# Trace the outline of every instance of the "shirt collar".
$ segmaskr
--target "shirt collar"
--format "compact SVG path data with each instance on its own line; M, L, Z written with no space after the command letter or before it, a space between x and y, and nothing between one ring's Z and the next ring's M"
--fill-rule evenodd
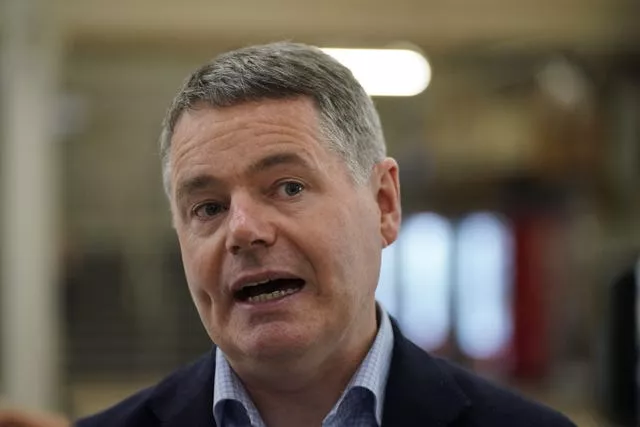
M370 349L338 401L326 418L334 416L350 392L356 389L364 389L373 393L375 405L375 415L378 425L381 425L386 386L391 360L394 338L390 320L388 315L381 306L377 305L379 324L377 335ZM216 356L213 408L215 420L218 426L223 426L224 419L228 414L225 406L228 401L238 402L243 406L252 426L264 426L257 409L251 400L242 383L229 364L223 352L217 347Z
M229 364L224 354L220 348L216 348L216 359L214 379L214 397L213 401L214 409L214 418L218 426L224 426L224 418L231 415L231 406L226 404L232 402L236 402L241 404L249 419L252 426L264 426L257 409L248 394L244 386Z
M381 425L386 386L391 360L394 338L390 320L388 315L380 305L378 305L379 326L377 334L372 346L359 367L339 400L332 410L329 416L337 411L344 399L351 390L358 388L363 388L373 393L375 404L375 414L378 425Z

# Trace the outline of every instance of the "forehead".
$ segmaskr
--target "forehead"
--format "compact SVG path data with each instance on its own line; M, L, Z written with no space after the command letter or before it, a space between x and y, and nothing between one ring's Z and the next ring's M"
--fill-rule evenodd
M212 127L231 126L236 123L254 121L269 121L275 124L292 124L316 130L318 126L318 113L314 102L310 97L302 96L280 99L264 99L246 102L227 107L213 107L203 102L198 103L183 113L175 124L172 141L179 142L183 134L191 130L203 131ZM194 124L198 126L193 130Z
M317 110L313 101L305 96L291 99L265 100L250 102L223 108L214 108L204 105L185 112L176 125L171 146L171 179L175 182L186 170L199 169L215 174L230 172L256 160L256 157L268 155L278 151L294 151L309 159L313 163L322 163L328 159L322 157L333 154L321 136Z
M224 145L229 139L232 145L241 142L256 142L260 136L271 133L293 134L299 136L303 134L319 139L319 123L317 111L312 100L306 97L284 99L268 99L243 103L229 107L215 108L202 103L184 112L176 124L173 134L170 153L179 155L182 151L203 145L213 140L217 142L216 147L222 149L229 148Z

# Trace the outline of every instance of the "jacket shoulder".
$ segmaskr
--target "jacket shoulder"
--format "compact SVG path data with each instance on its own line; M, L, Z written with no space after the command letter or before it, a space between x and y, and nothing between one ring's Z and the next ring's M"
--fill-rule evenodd
M471 427L489 425L499 426L514 425L521 427L575 427L574 423L565 416L550 408L530 400L513 391L498 386L448 361L436 358L436 363L451 376L471 402L470 406L463 417L468 422L462 425Z
M140 391L109 408L96 414L77 420L73 425L77 427L148 427L160 425L160 414L174 410L176 405L183 401L186 396L191 393L191 389L204 381L202 374L207 374L213 370L208 366L212 356L208 354L194 362L173 372L156 384Z
M142 426L153 426L155 417L147 405L149 398L153 393L157 386L152 386L133 395L105 410L96 414L77 420L73 425L79 427L96 427L119 426L125 427Z

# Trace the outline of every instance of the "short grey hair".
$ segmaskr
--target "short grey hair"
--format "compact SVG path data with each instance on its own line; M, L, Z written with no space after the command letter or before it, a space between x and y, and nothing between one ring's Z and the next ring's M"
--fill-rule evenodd
M340 155L356 182L364 183L370 175L373 165L386 157L386 147L379 117L371 99L347 68L318 48L302 44L287 42L279 42L248 47L221 54L192 73L184 82L164 118L160 140L163 180L166 193L170 198L170 160L171 142L176 125L183 112L205 105L215 108L221 108L264 99L279 99L307 96L314 101L319 114L320 129L330 148Z

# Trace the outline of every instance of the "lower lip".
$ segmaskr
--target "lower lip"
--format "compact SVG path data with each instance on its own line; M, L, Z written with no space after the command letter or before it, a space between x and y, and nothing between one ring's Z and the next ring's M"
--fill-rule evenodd
M237 304L244 308L252 310L268 310L276 308L281 305L285 304L291 301L298 296L304 291L305 285L296 292L283 297L266 301L258 302L236 301Z

